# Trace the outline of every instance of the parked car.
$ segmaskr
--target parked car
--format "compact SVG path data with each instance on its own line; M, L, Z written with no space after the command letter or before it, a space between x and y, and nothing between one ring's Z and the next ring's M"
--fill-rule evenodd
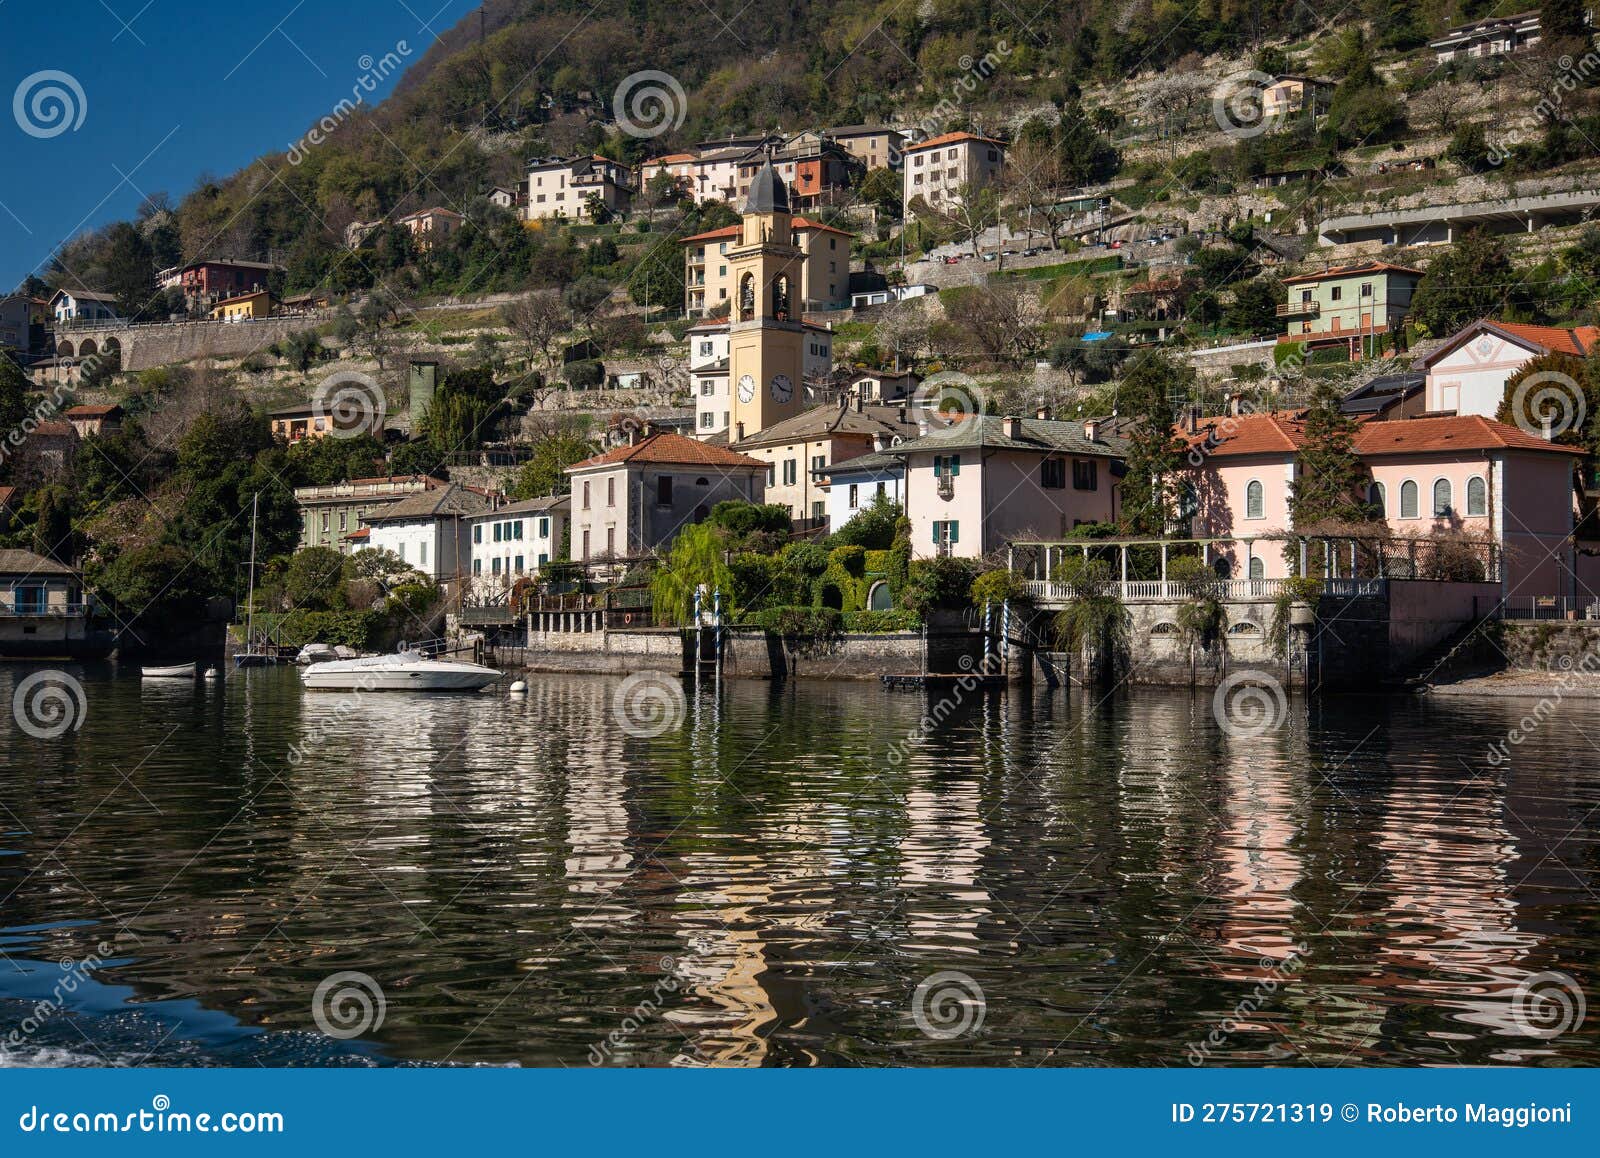
M993 252L982 254L982 260L986 262L991 262L996 260L997 255Z

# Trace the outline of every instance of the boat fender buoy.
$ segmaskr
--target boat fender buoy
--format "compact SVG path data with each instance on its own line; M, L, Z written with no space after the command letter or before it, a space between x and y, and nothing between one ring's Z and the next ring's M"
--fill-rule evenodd
M525 694L527 691L527 685L525 681L517 680L510 685L509 691L513 694Z
M623 620L625 625L631 625L633 618L632 613L624 613Z

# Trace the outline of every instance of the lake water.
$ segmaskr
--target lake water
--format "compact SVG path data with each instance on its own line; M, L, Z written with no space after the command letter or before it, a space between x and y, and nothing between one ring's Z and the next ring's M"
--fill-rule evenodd
M1118 695L970 692L955 706L868 684L739 682L697 691L603 677L531 677L526 697L304 694L293 671L255 670L214 686L142 682L109 666L64 668L83 688L76 731L39 739L8 719L0 770L0 1060L7 1064L1038 1065L1597 1064L1600 1012L1579 1008L1596 978L1600 705L1568 701L1490 759L1533 701L1289 699L1266 731L1219 727L1211 693L1142 689ZM4 706L35 667L0 668Z

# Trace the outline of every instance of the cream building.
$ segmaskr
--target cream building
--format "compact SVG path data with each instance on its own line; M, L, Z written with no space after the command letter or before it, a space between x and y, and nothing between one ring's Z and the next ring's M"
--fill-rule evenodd
M1005 146L1002 142L968 132L953 132L903 148L904 205L909 218L913 201L920 197L931 209L938 209L959 200L962 186L980 188L994 181L1004 167Z
M799 308L803 311L840 309L850 305L849 284L851 235L845 231L801 217L793 217L791 225L794 241L801 251ZM731 300L734 286L728 252L739 244L742 226L734 225L684 238L686 314L696 317L711 316Z
M596 195L612 213L626 212L632 196L631 172L627 166L598 155L571 159L553 158L531 165L526 180L525 220L562 219L578 220L590 216L589 199Z
M729 372L729 326L727 322L701 322L686 332L690 347L689 369L692 391L696 403L695 435L702 438L727 438L730 428L732 411ZM801 383L817 383L832 373L832 331L827 327L806 322Z

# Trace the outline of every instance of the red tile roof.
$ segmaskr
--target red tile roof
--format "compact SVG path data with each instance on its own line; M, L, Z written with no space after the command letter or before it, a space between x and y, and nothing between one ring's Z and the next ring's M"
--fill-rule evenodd
M1586 354L1600 339L1600 327L1590 326L1581 326L1574 329L1493 321L1487 323L1506 333L1551 352L1565 353L1581 356Z
M121 411L121 406L114 404L107 405L80 405L69 408L63 413L68 417L100 417Z
M1362 457L1503 449L1527 450L1582 455L1583 450L1547 441L1518 427L1475 415L1387 420L1360 420L1352 448ZM1210 458L1268 454L1288 456L1297 452L1304 440L1303 411L1247 415L1231 418L1223 416L1200 419L1199 434L1179 433L1191 447L1208 446L1204 454Z
M970 132L960 131L940 135L919 143L908 145L902 148L901 152L906 153L953 143L968 141L1004 146L1004 142L978 135Z
M1297 283L1347 277L1379 272L1406 274L1420 277L1424 274L1419 270L1390 263L1374 261L1358 265L1333 267L1317 273L1304 274L1282 279L1282 284L1288 285Z
M793 228L797 230L804 230L808 229L832 232L844 236L851 236L848 232L820 222L813 221L803 217L794 217L792 223Z
M732 468L753 468L766 471L765 463L729 450L671 432L659 432L645 437L635 444L621 446L567 467L568 472L597 467L628 463L675 464Z
M740 225L733 225L682 238L680 244L726 237L730 238L739 236L741 229Z

